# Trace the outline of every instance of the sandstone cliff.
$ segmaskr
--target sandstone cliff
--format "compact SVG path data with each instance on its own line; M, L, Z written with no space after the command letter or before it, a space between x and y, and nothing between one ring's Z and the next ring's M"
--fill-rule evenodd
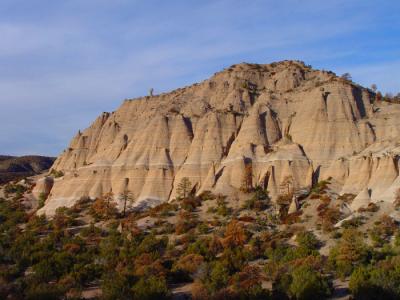
M253 185L263 185L274 199L279 193L279 186L285 178L291 177L297 190L310 188L314 182L330 177L340 185L339 193L352 193L358 195L352 204L354 209L373 201L393 201L400 184L398 161L400 150L400 105L376 101L372 91L340 78L331 72L315 70L298 61L285 61L266 65L244 64L234 65L200 83L155 96L127 100L113 113L102 113L90 127L74 136L68 148L56 159L53 169L64 173L64 177L56 178L45 206L39 211L51 215L58 206L70 206L82 196L97 197L112 190L116 196L127 188L134 194L135 206L153 205L172 199L176 196L176 187L183 177L188 177L197 193L207 190L228 194L236 193L242 184L246 165L251 167Z

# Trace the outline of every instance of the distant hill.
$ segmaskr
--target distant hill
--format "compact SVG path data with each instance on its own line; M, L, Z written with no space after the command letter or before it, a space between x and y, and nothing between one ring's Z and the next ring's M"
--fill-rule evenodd
M51 157L39 156L24 156L18 157L12 156L0 155L0 185L10 181L15 180L21 179L25 177L34 175L42 172L50 168L54 162L55 158Z
M0 155L0 161L2 161L10 159L15 158L14 156Z

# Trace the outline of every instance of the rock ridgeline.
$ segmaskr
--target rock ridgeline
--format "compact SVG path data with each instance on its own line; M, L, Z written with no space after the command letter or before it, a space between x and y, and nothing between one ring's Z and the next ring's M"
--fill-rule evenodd
M400 186L399 168L400 138L400 105L377 101L374 92L326 71L315 70L299 61L284 61L265 65L244 63L231 66L200 83L159 95L127 100L114 112L101 114L89 128L77 134L72 140L69 147L58 157L52 169L62 171L64 176L55 179L45 206L39 211L51 215L59 206L70 206L83 196L94 198L111 191L117 195L127 188L133 193L136 207L149 206L173 199L176 195L177 186L183 177L188 177L196 193L208 190L229 195L236 192L241 187L245 173L251 170L252 184L264 186L274 200L280 194L280 183L290 176L296 189L308 189L317 181L329 178L337 183L339 194L350 193L357 195L352 204L353 210L372 201L393 201Z

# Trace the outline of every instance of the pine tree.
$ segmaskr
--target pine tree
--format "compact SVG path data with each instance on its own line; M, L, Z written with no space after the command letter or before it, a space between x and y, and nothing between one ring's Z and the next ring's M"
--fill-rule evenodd
M190 181L187 177L183 177L177 187L177 191L178 199L184 199L188 197L190 192L191 188L192 185Z
M126 189L123 193L119 195L119 200L123 201L123 217L125 217L126 213L127 202L131 203L135 200L134 199L133 195L131 191Z

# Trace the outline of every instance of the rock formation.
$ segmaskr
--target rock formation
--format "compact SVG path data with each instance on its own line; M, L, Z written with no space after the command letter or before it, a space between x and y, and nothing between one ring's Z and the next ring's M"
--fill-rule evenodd
M274 200L279 195L279 186L285 178L292 177L296 189L308 189L317 181L331 177L341 188L340 193L352 193L358 195L353 210L372 201L393 201L400 184L398 162L400 150L400 105L375 100L375 94L370 90L338 77L332 72L316 70L297 61L285 61L264 65L242 63L230 67L200 83L159 95L127 100L113 113L102 113L90 127L74 136L68 148L56 159L53 169L64 173L64 177L56 178L45 206L39 211L51 215L58 206L70 206L83 196L94 198L111 191L117 195L127 188L134 194L135 206L155 205L175 198L177 186L183 177L188 177L197 193L207 190L228 194L234 193L241 187L246 170L251 170L252 183L266 188Z

